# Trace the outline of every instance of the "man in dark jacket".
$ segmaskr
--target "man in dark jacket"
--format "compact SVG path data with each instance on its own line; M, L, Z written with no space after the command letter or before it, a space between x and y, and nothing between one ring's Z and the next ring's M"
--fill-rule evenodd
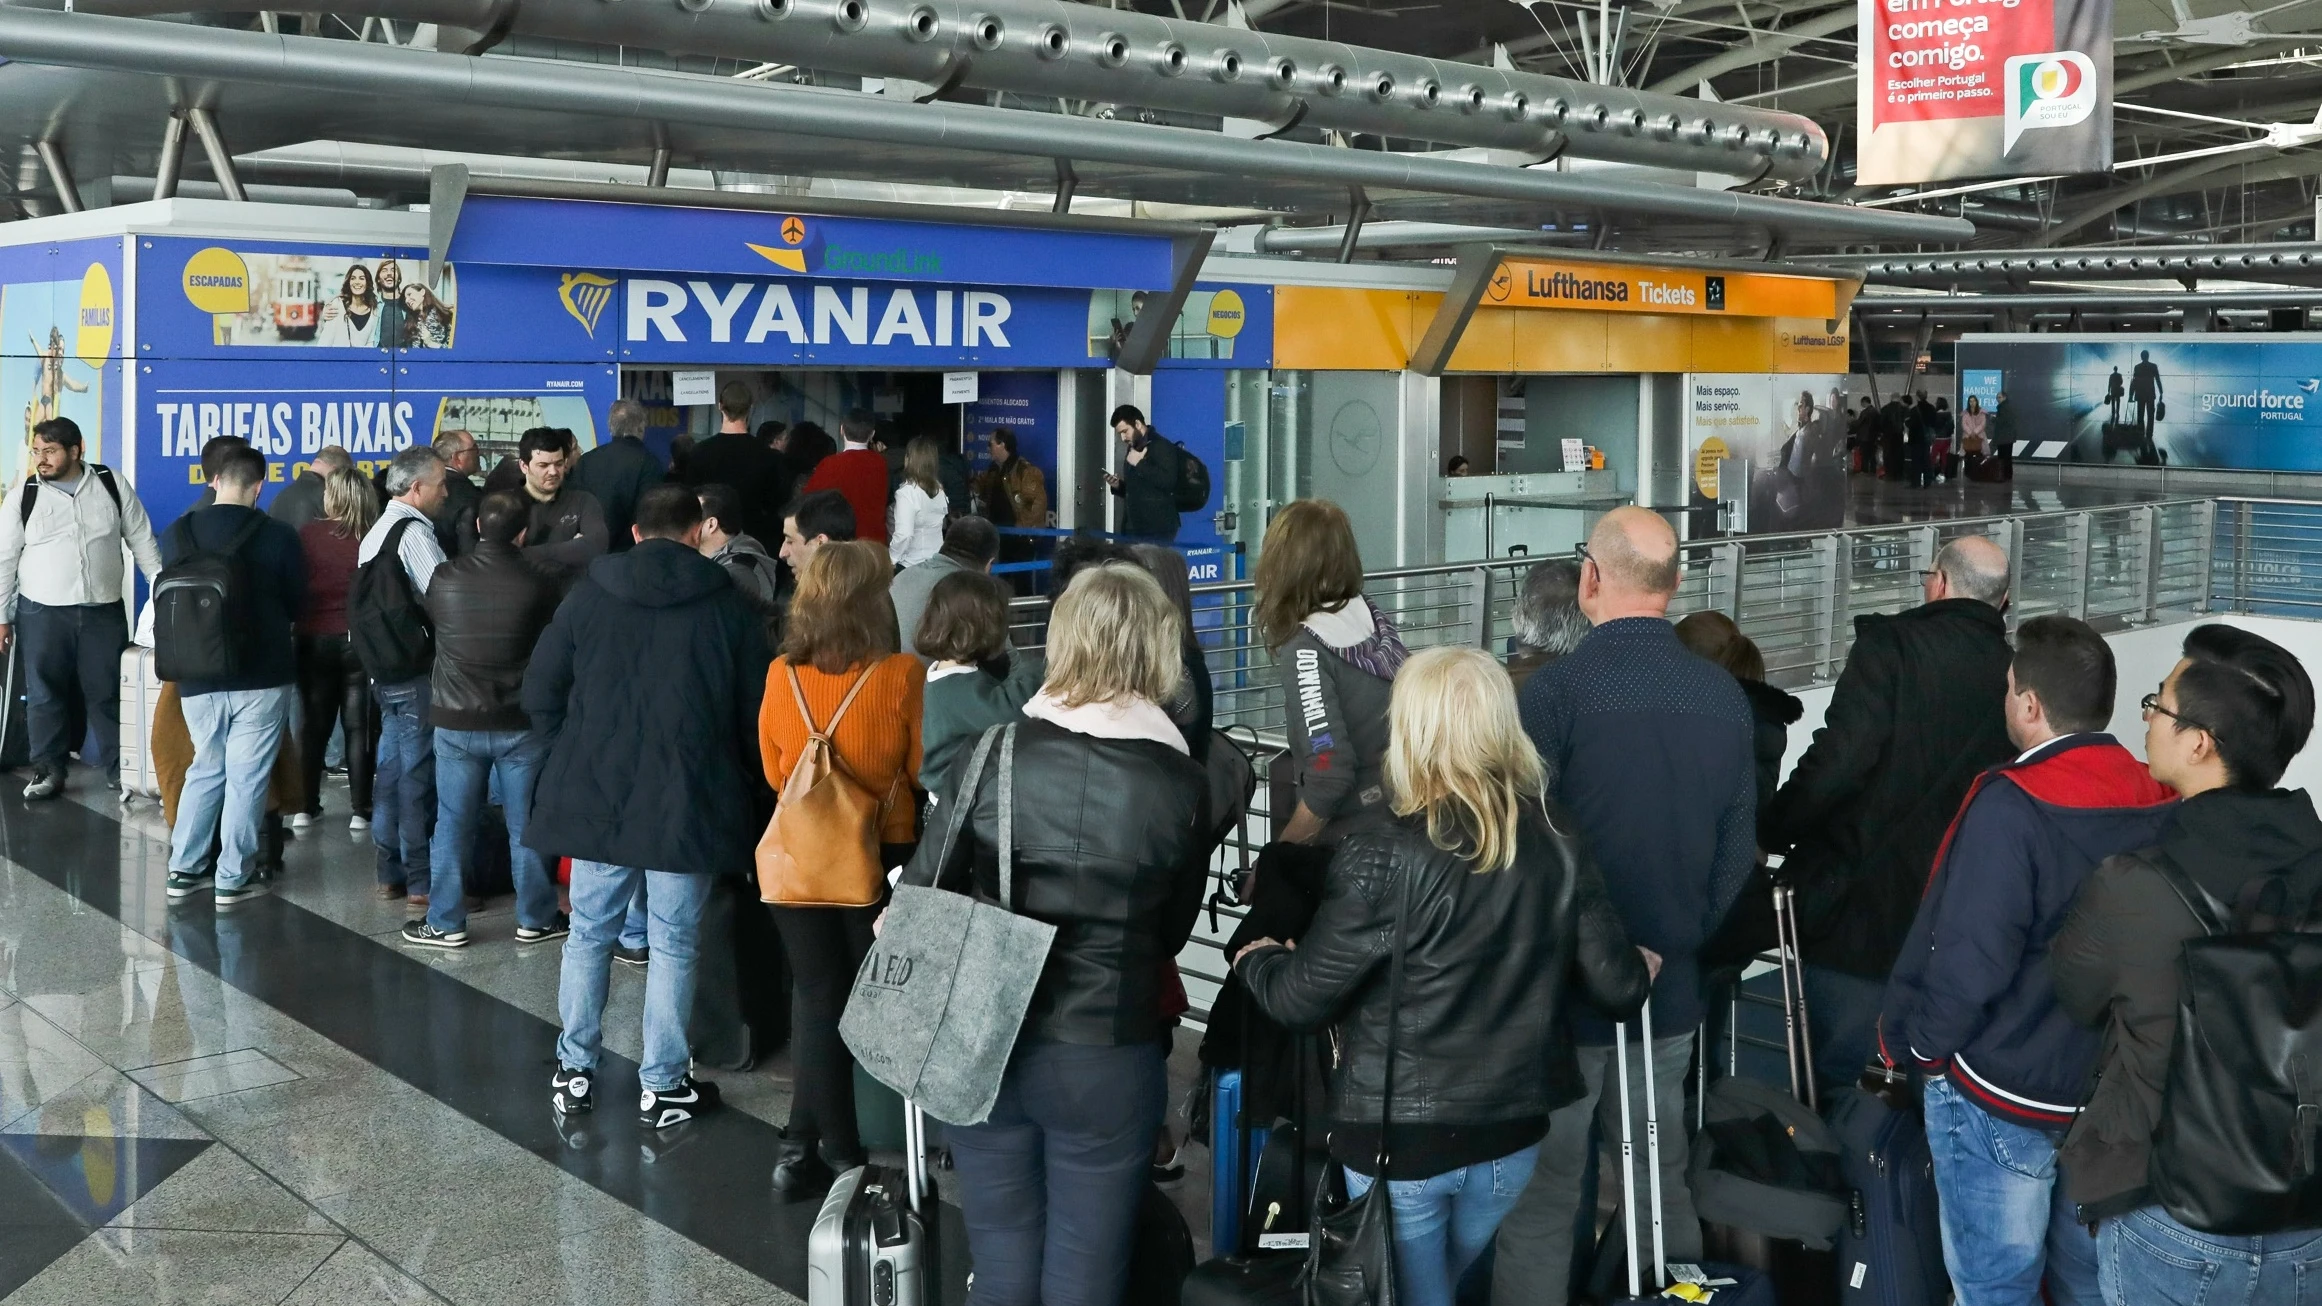
M568 932L556 905L556 889L541 856L523 844L542 750L518 699L535 642L556 611L556 584L520 555L527 512L517 496L495 492L480 501L476 519L478 539L473 552L437 567L423 599L437 642L428 701L438 806L431 844L429 905L426 917L407 923L402 934L406 944L455 949L466 945L466 872L477 851L476 831L492 778L497 780L507 827L516 900L516 942L529 945L562 937Z
M709 484L727 485L739 496L740 517L723 522L728 533L752 537L760 543L780 540L783 509L788 502L792 475L782 454L755 436L748 426L749 391L738 383L729 383L721 397L722 426L718 434L698 443L686 463L683 482L696 489ZM742 402L738 412L723 407L736 399Z
M2112 716L2116 676L2111 649L2082 621L2052 614L2025 622L2018 633L2005 704L2007 733L2019 757L1980 776L1947 835L1887 992L1881 1030L1881 1056L1891 1064L1907 1061L1928 1077L1923 1095L1949 1271L1961 1306L2037 1302L2045 1279L2054 1302L2094 1304L2098 1299L2095 1246L2057 1181L2054 1148L2075 1115L2098 1052L2097 1039L2058 1009L2047 968L2048 949L2087 876L2104 857L2150 844L2168 824L2177 799L2103 729Z
M332 472L352 466L352 460L344 448L334 444L322 448L307 466L297 473L292 483L277 493L268 510L269 515L296 531L322 514L324 479Z
M1734 677L1682 647L1665 615L1678 583L1677 539L1666 519L1633 506L1604 515L1584 548L1578 604L1593 628L1571 653L1530 678L1519 700L1523 725L1546 763L1551 796L1564 805L1599 866L1630 940L1660 956L1660 977L1652 1001L1657 1108L1663 1120L1680 1119L1695 1030L1703 1018L1697 955L1723 919L1755 863L1753 721ZM1524 1267L1513 1281L1534 1284L1530 1302L1561 1303L1594 1119L1613 1140L1624 1103L1603 1089L1611 1072L1613 1029L1601 1013L1582 1009L1571 1013L1584 1095L1554 1112L1533 1179L1498 1231L1499 1258ZM1688 1152L1684 1130L1663 1130L1659 1181L1666 1206L1667 1252L1678 1261L1698 1259L1702 1244L1687 1182ZM1642 1074L1631 1081L1627 1109L1641 1119L1646 1101ZM1638 1154L1637 1192L1651 1181Z
M572 932L564 951L558 1001L564 1026L552 1101L560 1114L590 1109L611 958L627 908L642 882L651 907L641 1066L641 1119L648 1129L681 1124L717 1103L716 1087L692 1079L686 1025L693 1003L701 916L713 876L749 861L753 842L752 785L760 770L754 729L770 658L758 615L718 565L697 553L702 517L698 498L682 486L664 484L641 496L632 551L593 562L541 637L525 676L521 706L548 748L525 837L532 848L572 855Z
M441 432L433 442L433 447L445 466L444 501L436 516L435 527L439 545L447 557L457 557L473 549L476 542L476 512L483 493L474 479L480 465L480 450L474 435L462 428Z
M2050 950L2050 970L2058 1003L2070 1017L2102 1031L2103 1048L2092 1090L2060 1149L2066 1184L2083 1220L2096 1223L2098 1259L2117 1280L2106 1285L2111 1300L2133 1303L2211 1300L2290 1302L2310 1283L2321 1232L2278 1228L2254 1237L2195 1232L2158 1205L2147 1179L2176 1035L2184 944L2205 932L2159 868L2167 860L2231 918L2246 888L2275 875L2289 879L2291 910L2303 910L2322 875L2322 825L2307 792L2273 788L2311 735L2315 706L2313 683L2294 655L2260 636L2222 625L2204 625L2188 633L2180 660L2156 693L2145 697L2146 753L2153 777L2183 795L2173 827L2152 846L2110 858L2092 874ZM2248 1147L2288 1151L2294 1139L2286 1129L2280 1137L2247 1140ZM2273 1188L2265 1198L2286 1213L2291 1205Z
M601 503L590 493L570 483L568 474L574 463L567 455L572 433L557 427L528 429L519 441L518 458L522 473L522 492L529 506L524 556L557 580L562 588L570 589L590 562L608 551L609 536Z
M1112 412L1110 423L1124 448L1124 470L1118 474L1107 470L1103 476L1113 495L1122 500L1117 529L1123 535L1162 541L1175 540L1181 523L1176 497L1181 473L1182 450L1148 425L1140 408L1123 404Z
M306 567L297 533L254 508L268 472L265 458L246 443L223 454L210 480L216 504L188 513L160 536L164 572L198 553L232 550L242 563L238 582L247 583L248 593L229 596L245 616L236 675L216 680L185 680L177 684L194 753L177 806L166 887L170 900L192 897L213 874L207 865L213 836L219 839L212 898L220 909L263 894L267 886L254 875L270 774L287 725L297 673L291 623L305 601ZM166 658L169 631L156 630Z
M642 443L648 419L644 405L633 399L619 399L612 404L607 417L611 438L581 456L571 475L572 486L595 497L603 513L609 552L624 552L633 545L632 529L636 505L644 491L662 482L665 475L661 462Z
M1768 810L1757 839L1764 850L1789 854L1784 872L1797 889L1811 1030L1820 1079L1837 1088L1855 1083L1868 1062L1886 982L1918 906L1942 833L1978 774L2013 755L2002 711L2010 653L2002 611L2009 581L2006 552L1987 537L1964 537L1945 545L1924 577L1925 605L1902 613L1857 618L1853 646L1826 713L1825 722Z

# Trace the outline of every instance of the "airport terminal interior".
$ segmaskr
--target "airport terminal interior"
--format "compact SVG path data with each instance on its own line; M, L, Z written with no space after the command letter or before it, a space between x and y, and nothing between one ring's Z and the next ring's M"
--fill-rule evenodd
M2179 697L2159 700L2197 629L2218 625L2322 657L2322 33L2309 3L2119 0L0 0L0 1301L9 1305L1553 1306L1652 1297L1759 1306L1900 1306L2042 1300L2038 1249L2016 1282L1973 1281L1933 1120L1983 1103L2050 1156L2081 1105L2009 1117L2028 1100L1939 1063L1848 1065L1824 1079L1809 1037L1851 1003L1867 1026L1901 935L1873 967L1825 980L1757 789L1759 839L1735 839L1764 939L1720 969L1654 953L1669 1148L1694 1171L1627 1186L1620 1122L1557 1110L1615 1089L1580 988L1501 1014L1474 1057L1554 1045L1488 1123L1394 1124L1340 1110L1387 1027L1435 1053L1453 1018L1381 1017L1386 965L1286 1033L1237 954L1271 919L1252 866L1350 876L1325 781L1424 831L1377 757L1392 676L1435 649L1479 650L1518 676L1515 721L1551 754L1536 699L1548 571L1576 641L1606 603L1608 536L1672 559L1652 612L1730 628L1754 661L1720 660L1784 707L1748 787L1859 730L1895 614L1986 597L2035 640L2088 638L2117 671L2081 735L2110 731L2126 768L2171 767L2147 730L2207 730ZM389 813L447 736L563 768L536 701L543 651L504 670L497 726L439 719L424 763L408 690L441 713L450 658L414 548L433 566L540 544L560 494L593 514L543 582L562 656L664 695L694 683L646 584L602 618L620 560L700 547L761 651L808 638L792 620L815 549L885 538L898 598L922 568L992 571L997 666L1032 666L1070 644L1064 572L1144 567L1174 604L1213 827L1167 894L1200 909L1160 983L1166 1096L1154 1125L1094 1069L1060 1072L1080 1110L1137 1137L1125 1206L1061 1126L1024 1124L1037 1059L1108 1044L1087 1027L1015 1052L1073 979L1026 961L983 1110L1013 1111L1033 1159L997 1187L993 1122L926 1116L849 1049L912 969L863 907L780 905L772 726L731 720L731 792L668 819L533 791L524 849L498 849L511 771L458 817L477 829L455 939L384 829L435 808ZM254 690L251 643L315 614L237 596L258 564L185 562L202 515L251 507L296 527L358 512L363 555L333 553L347 716L306 665ZM735 865L641 866L651 884L691 871L721 886L663 952L660 914L591 954L605 984L600 1059L573 1087L573 972L584 915L608 931L601 849L700 812L751 807ZM1362 1207L1336 1176L1344 1148L1521 1158L1568 1206L1553 1257L1514 1243L1536 1191L1440 1198L1452 1231L1422 1230L1393 1171L1397 1233L1365 1226L1400 1296L1322 1273L1351 1253L1312 1230ZM2238 1234L2322 1268L2321 1218L2221 1226L2186 1272L2224 1274L2248 1304L2310 1301ZM1788 1227L1713 1186L1734 1181L1737 1118L1843 1140L1755 1177L1831 1204L1826 1228ZM643 486L776 470L734 489L763 603L694 494L605 496L590 455L633 456ZM694 773L653 710L602 749L642 792ZM2195 1301L2049 1251L2046 1301ZM867 446L886 461L852 527L818 536L817 479ZM1875 1102L1917 1161L1926 1204L1887 1193L1882 1135L1855 1149L1846 1103ZM920 758L921 684L995 665L958 652L913 664L910 703L858 709ZM1975 756L1897 865L1924 879L1971 776L2074 732ZM404 585L426 661L380 672L363 624ZM1161 829L1159 780L1099 795L1089 828ZM804 984L789 913L862 918ZM325 741L258 798L242 738ZM938 839L950 810L906 769L880 808ZM2283 1088L2306 1167L2286 1183L2319 1212L2310 1087ZM181 622L211 621L226 649L164 691ZM655 977L723 967L724 997L663 1010ZM200 700L277 694L276 716L233 734ZM850 1091L860 1156L814 1152ZM257 834L175 853L178 817ZM1915 662L1938 697L1997 664ZM2293 748L2279 785L2322 783L2322 750ZM1266 557L1322 501L1326 539ZM1637 907L1617 851L1597 856L1621 913ZM1895 740L1943 715L1889 701ZM1634 749L1710 774L1708 747ZM889 870L911 847L851 826ZM1285 626L1283 576L1319 569ZM1306 678L1318 655L1373 699Z

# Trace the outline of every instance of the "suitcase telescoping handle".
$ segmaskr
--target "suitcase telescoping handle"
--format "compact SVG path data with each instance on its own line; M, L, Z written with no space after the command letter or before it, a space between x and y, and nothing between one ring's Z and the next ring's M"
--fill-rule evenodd
M1777 938L1777 952L1782 978L1787 1057L1789 1061L1792 1096L1813 1111L1819 1111L1810 1028L1808 1018L1794 891L1778 881L1773 888Z
M1654 1078L1650 999L1640 1011L1640 1040L1644 1094L1651 1241L1655 1292L1667 1286L1666 1258L1656 1097ZM1635 1150L1629 1091L1630 1084L1626 1046L1628 1027L1624 1021L1615 1025L1615 1054L1620 1105L1622 1184L1628 1295L1636 1299L1641 1293L1634 1167Z
M929 1218L933 1202L933 1192L928 1169L925 1120L919 1104L907 1098L904 1103L904 1119L907 1186L911 1208L925 1220Z

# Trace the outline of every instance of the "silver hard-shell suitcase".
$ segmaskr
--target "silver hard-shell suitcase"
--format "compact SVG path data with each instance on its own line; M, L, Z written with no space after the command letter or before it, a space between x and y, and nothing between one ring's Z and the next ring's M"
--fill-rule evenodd
M940 1268L933 1241L935 1197L927 1169L925 1120L916 1103L905 1101L905 1168L865 1165L840 1174L827 1195L810 1234L807 1306L928 1306L936 1297L931 1281Z

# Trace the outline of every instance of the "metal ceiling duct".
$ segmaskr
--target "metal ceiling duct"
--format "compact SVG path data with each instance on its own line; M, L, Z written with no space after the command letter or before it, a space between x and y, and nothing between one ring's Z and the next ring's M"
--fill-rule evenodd
M513 58L474 58L374 44L351 59L349 42L0 6L0 48L14 61L167 77L301 87L337 95L402 98L435 106L534 110L583 117L655 121L1033 158L1053 158L1369 190L1373 194L1455 195L1510 201L1543 210L1623 215L1764 228L1789 236L1820 236L1844 241L1951 242L1972 236L1972 225L1956 219L1722 191L1291 142L1244 140L1209 132L946 102L918 104L809 87L743 84L691 74Z
M1829 139L1812 119L1793 114L1054 0L341 0L329 12L344 17L377 17L485 32L485 44L511 33L690 55L746 59L941 87L960 86L1255 120L1277 130L1297 125L1515 152L1539 160L1558 153L1745 177L1802 181L1828 162ZM188 12L245 12L279 8L279 0L78 0L79 11L138 16Z
M1977 281L2062 280L2111 280L2213 278L2260 281L2285 276L2304 278L2322 274L2322 243L2299 242L2218 246L2096 247L2036 252L1992 252L1909 256L1831 256L1824 261L1861 270L1869 283L1949 285Z

